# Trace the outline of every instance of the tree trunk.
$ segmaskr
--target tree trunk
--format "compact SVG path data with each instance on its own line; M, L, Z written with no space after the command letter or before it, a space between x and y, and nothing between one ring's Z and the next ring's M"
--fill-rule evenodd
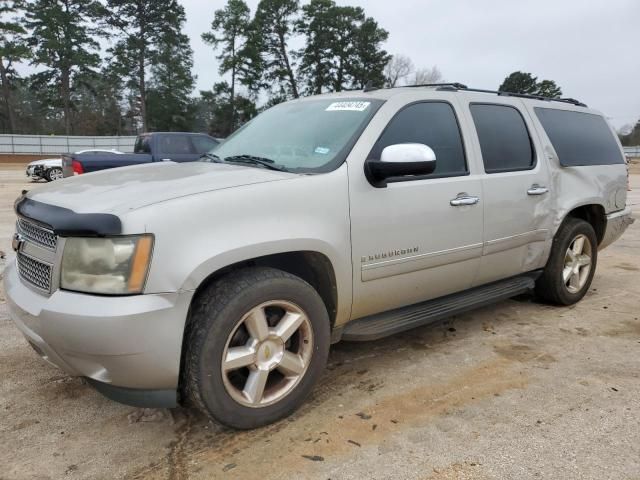
M235 130L236 109L235 96L236 72L236 68L235 37L232 41L232 65L231 76L232 74L231 82L230 99L231 107L230 130L229 134Z
M295 76L289 60L289 58L286 49L286 42L283 34L279 31L279 46L281 55L284 62L292 93L295 98L299 98L299 93Z
M139 70L140 68L139 77L140 105L140 109L142 121L142 125L143 133L147 133L148 129L147 111L146 104L146 86L145 63L145 51L144 47L141 51L139 58Z
M9 124L9 133L15 133L15 121L14 114L12 106L11 97L11 91L7 74L4 64L4 59L0 56L0 73L2 88L2 93L8 120Z
M63 101L64 118L65 128L65 134L70 136L72 132L71 123L71 110L70 87L70 71L69 67L62 67L61 72L61 90Z

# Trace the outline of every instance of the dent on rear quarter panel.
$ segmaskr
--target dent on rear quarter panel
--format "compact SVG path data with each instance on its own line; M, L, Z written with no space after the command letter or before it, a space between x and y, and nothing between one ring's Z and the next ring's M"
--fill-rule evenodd
M604 209L606 214L623 209L626 198L626 169L624 164L568 167L561 167L557 156L552 148L547 146L545 152L550 165L550 179L551 189L555 197L554 207L553 216L553 235L569 212L580 206L592 204L601 205ZM623 197L616 202L616 195L620 196L620 190L624 191Z

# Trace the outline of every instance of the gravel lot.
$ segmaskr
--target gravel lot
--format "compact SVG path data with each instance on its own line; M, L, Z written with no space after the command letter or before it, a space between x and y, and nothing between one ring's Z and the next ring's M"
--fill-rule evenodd
M184 409L144 411L107 401L79 379L71 378L43 363L30 348L8 318L4 298L0 295L0 479L116 478L185 479L235 478L250 479L518 479L535 478L588 479L640 479L640 220L617 243L600 254L598 270L592 289L581 303L571 308L554 308L521 297L435 325L367 344L339 344L332 349L329 368L310 401L294 417L255 432L233 432ZM13 201L22 189L38 187L24 182L23 165L0 165L0 248L11 258L10 239L14 228ZM629 202L640 218L640 174L633 175Z

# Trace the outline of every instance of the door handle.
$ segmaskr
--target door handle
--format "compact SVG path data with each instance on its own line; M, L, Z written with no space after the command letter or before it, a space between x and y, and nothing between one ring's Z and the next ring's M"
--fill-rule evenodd
M527 192L528 195L532 196L536 196L545 194L549 192L549 190L547 187L541 186L537 184L533 184Z
M456 198L451 200L450 203L451 206L468 206L478 204L480 200L480 198L476 196L472 196L465 193L460 193Z

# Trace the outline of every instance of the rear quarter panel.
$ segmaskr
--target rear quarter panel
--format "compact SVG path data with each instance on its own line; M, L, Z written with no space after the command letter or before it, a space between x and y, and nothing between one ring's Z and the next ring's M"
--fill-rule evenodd
M578 207L586 205L598 205L602 206L606 214L621 210L625 207L626 199L627 171L624 163L619 164L569 167L561 166L559 158L533 108L539 106L549 107L548 103L526 102L526 108L534 126L543 144L544 150L544 157L549 166L549 188L553 198L551 214L553 218L552 232L555 234L569 212ZM600 112L586 109L554 104L554 108L591 113L603 116ZM619 146L621 155L623 155L622 148L613 129L609 127Z

